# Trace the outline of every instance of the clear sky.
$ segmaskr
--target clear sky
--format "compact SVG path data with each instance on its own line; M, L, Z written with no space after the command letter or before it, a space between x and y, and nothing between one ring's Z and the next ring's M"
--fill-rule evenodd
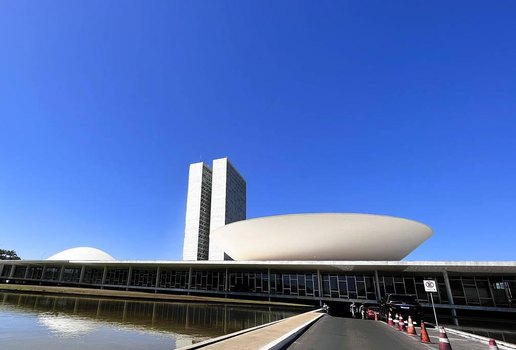
M433 227L435 235L409 256L407 260L516 260L516 1L480 1L298 1L44 1L0 0L0 248L15 249L25 259L40 259L74 246L95 246L120 259L181 259L189 163L228 156L247 181L248 217L301 212L353 212L386 214L419 220Z

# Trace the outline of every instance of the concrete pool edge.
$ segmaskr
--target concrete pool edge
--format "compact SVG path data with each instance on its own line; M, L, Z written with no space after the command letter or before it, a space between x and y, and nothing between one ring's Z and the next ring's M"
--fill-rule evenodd
M277 350L282 348L291 342L322 317L327 314L321 309L317 309L272 322L225 335L188 346L180 348L177 350L212 349L214 350L223 349L231 350L236 349L241 349L243 343L249 349L272 350ZM278 328L274 331L264 335L271 328Z
M275 306L286 307L313 308L311 305L271 301L242 299L187 295L177 294L151 293L143 292L115 290L70 287L50 286L28 285L8 284L0 284L0 292L30 293L37 294L48 294L62 296L69 296L100 297L114 299L131 299L147 301L168 301L172 302L177 301L189 302L206 303L236 304L241 305Z

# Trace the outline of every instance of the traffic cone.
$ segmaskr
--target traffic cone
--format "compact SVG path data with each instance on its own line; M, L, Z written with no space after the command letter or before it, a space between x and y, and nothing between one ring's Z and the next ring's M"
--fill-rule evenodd
M394 326L394 324L390 311L388 314L388 325L390 326Z
M397 313L396 312L395 317L393 321L393 326L396 327L398 326L399 321L399 317Z
M495 340L491 338L489 341L489 350L498 350L498 348L497 344Z
M407 334L413 336L417 336L417 333L415 328L411 317L409 315L408 320Z
M452 350L452 348L448 338L445 330L443 326L439 327L439 350Z
M424 343L431 343L424 321L422 319L421 324L421 342Z
M399 319L398 328L399 331L405 331L405 325L403 319L404 318L400 315Z

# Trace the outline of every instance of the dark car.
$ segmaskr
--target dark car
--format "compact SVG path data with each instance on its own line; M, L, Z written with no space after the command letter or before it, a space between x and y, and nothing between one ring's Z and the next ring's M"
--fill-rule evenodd
M418 324L422 318L422 309L415 295L391 294L387 294L382 300L380 308L380 314L383 319L388 320L388 313L390 312L393 320L396 314L403 316L404 321L408 321L408 316L410 316L415 324Z

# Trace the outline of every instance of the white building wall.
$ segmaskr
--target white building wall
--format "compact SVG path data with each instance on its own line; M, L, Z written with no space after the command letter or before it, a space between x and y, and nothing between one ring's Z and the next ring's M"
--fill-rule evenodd
M188 187L187 202L185 224L185 230L183 250L183 260L206 260L208 257L210 222L211 181L211 171L208 166L203 163L190 164Z
M227 224L246 219L246 184L243 178L226 158L221 158L213 161L212 171L213 169L210 223L210 232ZM209 260L224 260L224 251L216 245L210 239L209 252Z

